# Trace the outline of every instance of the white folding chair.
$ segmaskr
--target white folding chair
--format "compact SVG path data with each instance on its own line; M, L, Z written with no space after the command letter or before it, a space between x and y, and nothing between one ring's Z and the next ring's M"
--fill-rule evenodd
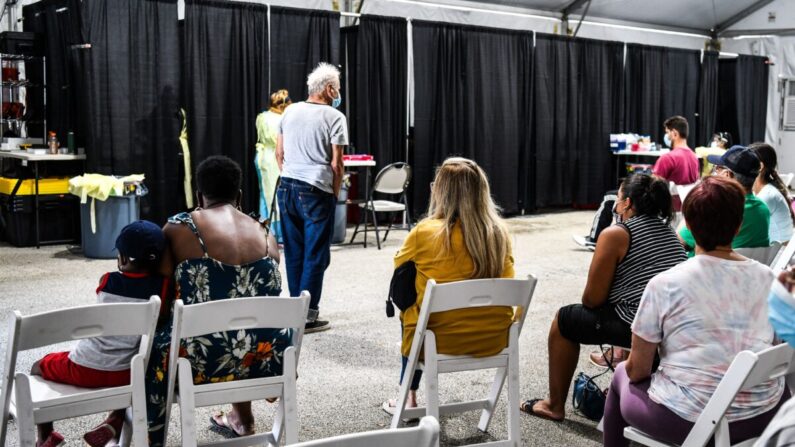
M390 428L398 428L403 418L416 418L428 415L438 419L440 415L475 410L483 410L477 427L486 433L506 378L508 382L507 397L508 401L507 410L508 440L491 443L488 445L515 446L521 445L519 405L519 359L518 340L537 281L532 275L525 279L484 279L460 281L439 285L433 280L429 280L423 300L398 401ZM476 357L438 354L436 348L436 339L433 331L427 329L430 314L458 309L486 307L487 306L510 306L515 308L516 321L510 325L508 346L498 354L488 357ZM438 393L438 374L497 368L489 395L486 399L440 405ZM420 363L424 364L425 387L427 407L405 408L412 376ZM419 362L420 352L424 344L424 362Z
M694 184L680 185L676 185L676 193L679 197L681 201L682 205L683 204L687 195L698 183L692 183Z
M773 242L769 247L747 247L734 249L735 251L743 256L772 267L779 253L782 249L782 244L778 242Z
M795 256L795 236L793 236L788 243L784 246L779 251L772 263L771 267L776 275L785 269L786 269L792 260L793 256Z
M368 432L348 434L335 437L293 444L292 447L420 447L433 447L438 444L439 434L439 422L431 416L425 416L420 421L418 426L409 428L370 431Z
M783 376L791 392L795 391L795 350L785 343L764 350L758 353L747 351L740 352L735 358L682 445L684 447L698 447L705 446L713 436L716 447L730 447L729 424L725 414L740 391ZM625 438L650 447L666 447L674 445L661 442L632 427L627 427L624 431ZM755 438L735 445L736 446L752 446Z
M148 360L160 306L160 299L153 295L150 300L139 303L120 303L91 305L42 313L24 317L17 311L12 314L10 320L6 358L2 379L2 424L0 428L0 446L4 446L8 419L12 412L18 421L19 445L32 447L36 445L36 424L40 424L107 411L129 408L127 425L132 425L132 433L127 429L121 442L128 443L130 434L136 446L148 446L146 406L146 394L144 384L145 367ZM131 383L125 386L105 388L84 388L47 381L40 376L15 372L17 353L24 351L39 348L58 343L100 336L141 336L139 351L131 361Z
M168 390L166 421L167 428L171 405L175 398L180 408L183 446L197 446L194 408L279 397L279 405L272 431L213 443L207 445L244 446L264 444L277 445L283 433L288 444L297 443L298 426L296 393L296 375L298 358L310 299L308 292L304 291L299 298L258 297L227 299L198 304L185 305L179 300L175 303L171 347L169 355ZM258 329L262 328L279 328L292 329L292 346L286 349L283 356L283 374L279 376L238 380L220 383L194 384L192 368L189 359L178 357L180 341L186 338L226 331ZM175 392L174 387L177 373L179 377L179 393Z
M397 162L384 167L376 176L373 187L364 203L360 203L362 218L355 228L350 243L354 241L355 237L359 231L360 224L364 221L364 246L366 246L368 226L367 221L367 213L371 215L376 236L377 247L381 248L380 241L377 213L387 213L403 212L403 225L396 227L390 222L384 235L383 242L387 237L390 229L394 228L407 230L411 230L411 219L406 192L411 179L411 168L407 163ZM399 202L388 200L374 200L374 193L393 195L399 195Z

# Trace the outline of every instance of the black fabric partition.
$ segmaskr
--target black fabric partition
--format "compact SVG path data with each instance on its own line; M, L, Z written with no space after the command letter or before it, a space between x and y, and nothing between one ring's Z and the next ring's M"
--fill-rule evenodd
M357 111L358 94L357 65L358 65L357 58L359 34L359 26L349 26L341 29L340 59L342 67L341 81L343 92L343 102L341 106L341 111L346 114L349 134L349 145L348 150L352 152L358 153L358 129L356 121Z
M245 211L257 210L259 192L254 164L256 133L255 123L257 115L269 105L268 72L268 11L266 5L220 0L187 0L185 12L185 62L187 90L186 107L189 145L194 169L204 159L212 155L226 155L239 163L243 171L243 207Z
M703 55L701 69L699 90L698 111L695 128L690 128L697 131L695 140L696 146L709 145L713 135L716 131L716 118L718 106L718 84L719 52L707 51Z
M178 165L178 136L180 125L177 115L179 86L180 82L176 0L82 0L82 18L87 42L91 44L86 74L88 131L87 138L87 158L90 171L118 175L144 173L150 192L142 201L141 216L162 223L166 216L180 209Z
M288 90L293 101L301 101L307 97L307 76L319 62L327 62L338 66L340 62L340 15L335 12L278 7L271 7L270 86L271 92L284 88ZM342 91L344 101L346 101L346 92Z
M530 169L536 180L529 185L528 197L535 195L536 207L600 203L605 190L616 187L611 171L612 164L607 144L610 132L616 132L620 125L623 43L580 39L538 34L536 38L533 83L531 154L534 164Z
M413 167L414 181L413 207L418 215L428 204L429 186L435 167L449 155L459 155L473 159L479 163L489 175L493 196L506 213L515 213L524 207L524 194L519 193L520 177L533 174L520 167L528 135L527 91L530 80L533 38L532 33L417 21L413 21L413 42L415 75L415 149L410 161Z
M356 47L357 53L355 71L355 114L350 117L351 126L355 128L355 137L354 142L357 152L373 154L379 169L395 161L405 161L406 157L405 143L407 123L406 119L407 77L407 24L406 19L369 16L361 16Z
M83 111L85 92L79 89L82 84L84 68L79 54L87 49L72 46L83 43L81 11L81 4L79 0L44 0L23 7L23 31L42 33L45 39L46 75L46 111L35 106L39 104L43 105L43 89L34 86L26 88L28 118L35 121L46 118L48 130L55 131L59 141L66 145L68 132L74 132L77 145L83 148L85 144L85 115ZM40 86L45 79L38 79L41 69L39 60L26 61L27 78ZM41 124L28 125L29 136L40 138L46 133Z
M766 57L741 55L734 59L720 59L719 64L719 90L717 126L717 130L730 132L734 139L735 144L747 145L759 141L764 141L767 109L768 89L768 66Z
M696 132L695 117L697 111L700 67L700 51L632 44L626 44L624 104L624 131L652 136L652 141L663 142L663 123L666 118L676 115L685 116L692 130L688 138L689 146L694 147L696 140L695 136Z

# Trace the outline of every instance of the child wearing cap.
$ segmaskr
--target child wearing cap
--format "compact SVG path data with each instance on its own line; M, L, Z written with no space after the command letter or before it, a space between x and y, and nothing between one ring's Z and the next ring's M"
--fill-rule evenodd
M165 246L165 239L161 228L151 222L142 220L133 223L123 228L116 241L118 271L106 273L101 277L97 291L97 303L121 303L148 300L153 295L160 296L163 303L170 294L170 279L157 274ZM130 362L138 352L140 337L132 336L117 336L113 337L98 337L81 340L71 352L50 353L34 364L31 373L42 376L45 380L88 388L124 386L130 384ZM92 447L102 446L119 435L124 418L124 409L112 411L104 422L84 435L85 442ZM50 423L38 425L39 447L55 447L63 444L64 437L54 430Z

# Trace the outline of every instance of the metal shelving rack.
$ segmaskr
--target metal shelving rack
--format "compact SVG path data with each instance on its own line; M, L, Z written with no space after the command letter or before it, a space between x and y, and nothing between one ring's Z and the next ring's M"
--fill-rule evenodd
M42 84L34 83L29 80L28 66L25 67L25 78L14 81L0 80L0 105L6 101L12 102L15 96L20 97L19 88L42 88L42 107L40 120L33 120L18 118L6 118L4 114L0 111L0 132L4 133L14 125L20 133L20 138L2 137L2 146L10 146L15 150L19 144L27 143L32 144L45 144L47 139L46 108L47 104L46 91L46 61L44 56L37 56L6 54L0 53L0 69L7 61L12 61L17 64L35 60L41 60ZM28 124L42 124L42 133L40 138L31 136ZM26 93L24 105L29 111L28 96Z

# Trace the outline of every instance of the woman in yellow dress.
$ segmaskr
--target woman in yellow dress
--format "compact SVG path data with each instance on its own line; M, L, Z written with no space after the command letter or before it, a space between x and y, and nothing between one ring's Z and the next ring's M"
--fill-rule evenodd
M287 90L282 89L271 94L269 109L259 114L256 120L257 137L255 161L256 171L258 176L260 192L260 201L259 211L261 219L267 219L271 214L271 205L276 206L276 202L273 198L280 173L276 160L275 153L278 128L284 110L292 103ZM279 222L278 208L272 215L271 230L277 240L281 243L281 232Z

